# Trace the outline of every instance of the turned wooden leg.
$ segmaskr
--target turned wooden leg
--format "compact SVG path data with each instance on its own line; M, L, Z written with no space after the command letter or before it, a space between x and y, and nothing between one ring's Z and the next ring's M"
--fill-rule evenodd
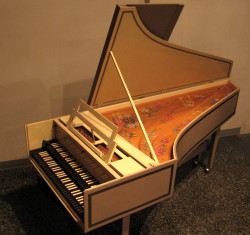
M122 219L122 235L129 235L130 221L130 215L127 216Z
M218 129L212 134L211 139L209 150L210 153L209 154L205 168L205 172L209 172L210 170L213 166L214 161L215 157L216 150L219 136L220 129Z

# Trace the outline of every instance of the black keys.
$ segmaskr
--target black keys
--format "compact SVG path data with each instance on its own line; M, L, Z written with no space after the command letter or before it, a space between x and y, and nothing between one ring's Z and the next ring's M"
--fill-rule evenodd
M32 151L31 150L31 154L54 184L68 202L80 216L83 216L84 198L84 190L95 185L99 183L96 180L76 159L59 143L54 140L52 141L43 141L43 148Z
M46 174L51 180L64 197L74 209L80 216L83 216L83 212L84 196L83 191L79 189L79 188L72 180L64 170L58 164L48 152L41 149L39 150L36 150L31 152L31 153L34 158L45 172Z
M98 184L98 183L94 177L70 154L62 145L54 140L50 141L45 141L44 140L43 145L53 156L65 170L69 175L73 178L80 188L84 190L94 185Z

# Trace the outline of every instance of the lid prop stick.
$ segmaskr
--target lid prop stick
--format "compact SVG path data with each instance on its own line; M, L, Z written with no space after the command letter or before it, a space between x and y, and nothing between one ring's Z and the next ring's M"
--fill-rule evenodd
M129 98L130 102L135 113L141 128L146 140L151 152L153 159L156 163L159 163L156 155L149 139L143 124L139 114L133 100L128 88L121 72L118 65L116 60L112 51L110 51L110 53L116 68L118 72L120 78L127 94Z

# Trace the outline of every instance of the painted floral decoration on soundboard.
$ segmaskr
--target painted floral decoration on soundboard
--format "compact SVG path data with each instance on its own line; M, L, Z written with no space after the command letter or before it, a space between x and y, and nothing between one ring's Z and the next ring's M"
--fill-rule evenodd
M189 119L186 120L181 122L179 125L175 126L176 127L172 129L172 132L175 133L179 133L181 130L182 129L192 121Z
M123 114L113 117L113 123L117 125L119 127L131 128L135 128L135 127L139 126L139 123L135 117L131 114Z
M148 153L146 152L150 153L150 149L146 140L142 145L142 150L144 153Z
M181 102L183 107L193 107L194 105L194 101L190 98L192 97L188 96L184 98L183 97L179 97L179 99Z
M165 151L166 145L159 145L158 147L157 145L156 151L156 155L159 156L163 156L166 151L166 149Z
M153 139L157 137L157 134L160 129L159 128L157 129L158 128L154 129L149 132L147 132L148 137L151 142L152 142ZM145 152L150 152L150 149L146 140L143 144L144 153Z
M168 146L168 142L169 144L170 142L169 138L163 138L165 139L161 139L161 140L156 142L153 147L156 155L159 156L164 156L164 155L167 151ZM157 130L152 131L148 133L149 138L151 141L151 138L157 137L157 133L159 130L155 129ZM147 142L145 141L143 144L143 150L146 154L146 152L150 152L150 150Z
M134 137L138 137L138 135L137 134L133 132L128 130L129 129L121 129L118 131L118 135L119 134L124 137L126 137L130 140L127 141L131 142L130 139L132 139Z
M160 139L159 143L156 148L156 155L158 156L162 156L166 153L168 145L166 145L170 142L169 138L165 138L161 140Z
M179 128L173 128L172 130L173 134L174 132L175 134L180 132L182 130Z
M154 114L154 113L159 111L159 109L153 109L150 107L144 107L141 109L141 113L148 116L148 117L152 117Z
M192 121L189 119L186 120L181 122L180 125L182 127L184 127L190 123Z
M218 90L222 91L224 94L228 94L230 91L229 87L225 86L221 86L223 87L218 87Z
M205 98L206 96L202 94L196 94L198 95L193 95L193 98L196 100L201 100Z
M155 152L158 157L159 162L164 162L171 158L171 151L175 138L180 132L184 128L197 117L206 111L232 91L232 89L227 85L223 85L215 88L208 88L201 90L191 92L187 94L182 94L156 101L149 102L145 104L137 104L138 111ZM118 126L118 133L128 141L149 156L151 155L149 146L144 137L137 118L131 107L107 113L107 118Z
M212 105L213 105L219 101L219 98L215 98L211 100L210 103Z
M162 123L166 123L172 120L174 120L174 118L173 113L169 113L165 115L165 116L161 121Z
M204 106L203 106L199 108L196 110L194 110L196 111L191 114L194 116L198 116L199 115L209 108L211 106L206 105Z
M160 142L166 144L170 142L169 138L165 138L161 140L160 141Z
M157 128L147 133L148 136L150 140L155 137L157 137L157 132L161 129L158 128L157 130Z

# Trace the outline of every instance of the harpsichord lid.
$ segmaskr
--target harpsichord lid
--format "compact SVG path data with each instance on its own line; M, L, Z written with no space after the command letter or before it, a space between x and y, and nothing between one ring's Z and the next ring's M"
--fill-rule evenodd
M122 101L129 100L125 91L114 63L110 55L110 51L112 51L116 59L132 97L137 98L184 87L189 85L202 83L229 77L232 61L185 48L167 42L184 5L172 4L139 4L137 5L118 5L116 8L95 77L89 100L89 104L93 106L103 106Z

